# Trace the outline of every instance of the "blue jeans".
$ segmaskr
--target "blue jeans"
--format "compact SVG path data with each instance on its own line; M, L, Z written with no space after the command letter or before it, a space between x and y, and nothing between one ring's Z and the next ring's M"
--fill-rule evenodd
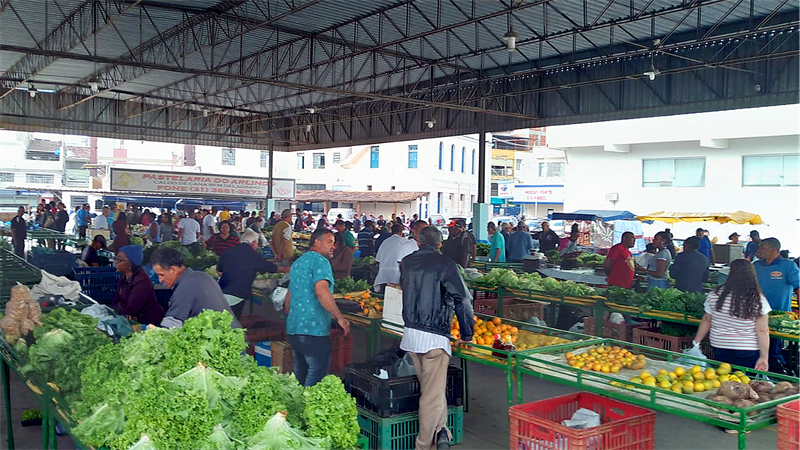
M761 353L757 350L741 350L727 349L712 347L713 351L714 359L718 361L749 368L754 368L756 363Z
M668 279L664 278L665 279L656 279L648 276L647 281L648 279L648 289L653 287L664 288L662 289L667 289L670 287Z
M297 380L305 387L309 387L314 385L327 375L329 371L332 350L330 336L287 335L287 340L291 346L294 354L294 374Z

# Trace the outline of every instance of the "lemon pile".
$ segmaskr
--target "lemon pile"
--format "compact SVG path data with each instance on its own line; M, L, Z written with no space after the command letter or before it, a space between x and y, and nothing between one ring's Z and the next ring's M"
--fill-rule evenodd
M647 371L643 371L640 375L630 378L630 382L646 386L659 388L677 393L690 394L708 391L718 388L726 381L736 381L749 384L751 379L740 371L733 372L729 363L722 363L719 367L703 369L697 365L690 368L676 367L672 372L664 369L659 370L657 374L653 375ZM624 386L618 382L611 382L616 386ZM623 385L629 388L634 387L630 385Z

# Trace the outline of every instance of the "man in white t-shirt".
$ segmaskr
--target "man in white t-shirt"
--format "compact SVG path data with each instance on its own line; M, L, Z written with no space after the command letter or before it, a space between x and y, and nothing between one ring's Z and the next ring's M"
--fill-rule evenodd
M375 286L383 285L388 283L395 284L400 284L400 261L406 256L416 251L417 247L411 247L408 240L402 236L405 227L398 223L393 223L392 230L393 235L388 238L383 242L376 255L376 259L379 264L379 270L374 282Z
M187 246L195 243L201 234L200 225L194 218L188 217L183 217L179 223L178 230L178 238L183 246Z
M108 222L108 218L110 214L110 208L106 205L102 210L102 214L98 216L94 219L93 224L92 223L94 229L98 229L109 230L110 228Z
M214 230L216 213L216 208L213 208L211 212L207 210L203 210L204 216L202 223L202 230L203 242L206 243L212 238L214 234Z

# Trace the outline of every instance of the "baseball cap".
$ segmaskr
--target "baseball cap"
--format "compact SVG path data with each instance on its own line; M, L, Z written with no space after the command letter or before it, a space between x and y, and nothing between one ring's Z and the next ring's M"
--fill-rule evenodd
M751 238L753 236L759 236L759 232L756 230L752 230L750 233Z

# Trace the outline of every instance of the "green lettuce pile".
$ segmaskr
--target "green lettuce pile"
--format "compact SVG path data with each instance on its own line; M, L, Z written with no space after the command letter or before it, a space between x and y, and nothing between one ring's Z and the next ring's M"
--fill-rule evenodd
M543 277L537 273L529 273L517 274L513 270L501 268L495 268L490 271L481 277L476 279L468 278L462 272L462 276L470 284L477 287L492 288L499 286L507 288L528 291L540 291L551 295L558 296L566 295L571 296L586 296L594 294L595 289L589 286L571 281L561 281L548 277Z
M230 328L232 317L228 312L206 311L176 329L152 328L114 344L105 345L89 356L81 377L82 388L80 400L72 404L74 415L79 424L71 431L83 444L98 448L104 446L113 449L208 449L231 450L258 449L264 450L354 448L359 432L355 400L347 394L341 381L334 376L328 376L315 386L304 390L292 375L257 366L252 357L243 354L245 347L244 330Z

